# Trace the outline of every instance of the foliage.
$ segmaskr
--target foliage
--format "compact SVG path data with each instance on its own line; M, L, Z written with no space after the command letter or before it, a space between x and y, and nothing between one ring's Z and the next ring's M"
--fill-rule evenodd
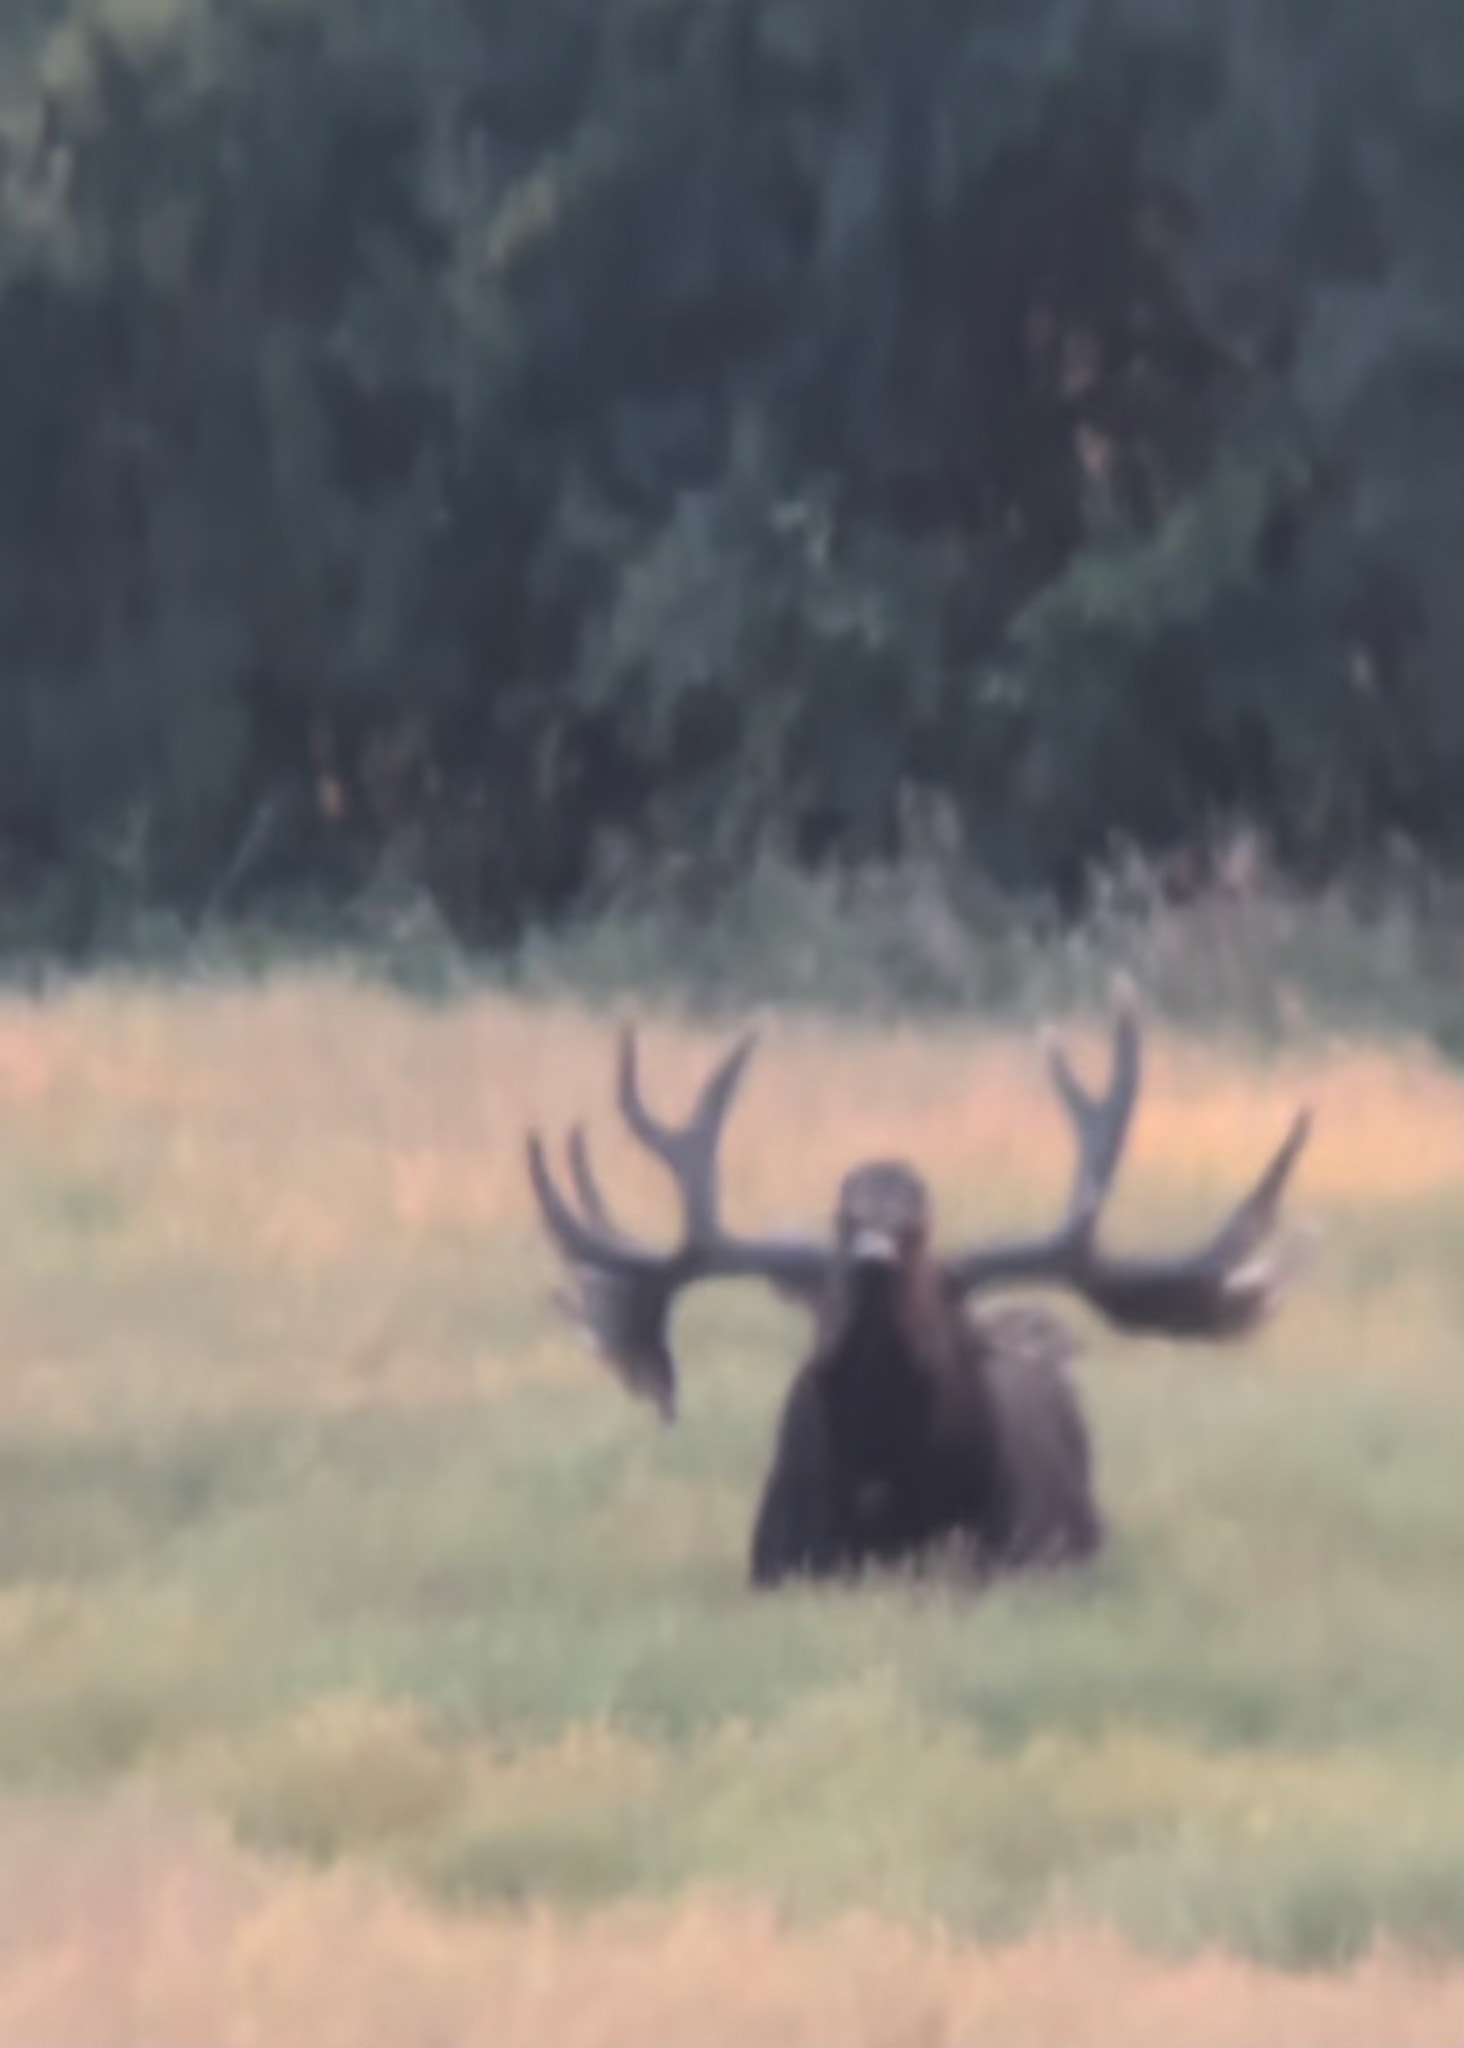
M715 902L758 853L821 866L888 856L912 784L948 798L981 873L1070 903L1116 832L1157 853L1202 846L1219 821L1254 820L1293 873L1311 879L1400 833L1438 863L1460 861L1464 618L1464 262L1455 215L1464 155L1464 16L1452 0L1414 0L1405 31L1373 0L910 0L423 0L402 9L313 0L11 0L0 39L0 879L52 939L85 948L138 906L199 918L307 887L337 905L390 862L414 876L464 938L495 938L679 866Z

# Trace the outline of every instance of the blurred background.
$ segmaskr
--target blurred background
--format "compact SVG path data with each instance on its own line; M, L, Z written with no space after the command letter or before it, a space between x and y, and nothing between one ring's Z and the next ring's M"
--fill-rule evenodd
M1243 996L1268 1003L1283 965L1351 1003L1405 1005L1435 1037L1464 1042L1464 575L1464 10L1446 0L1050 0L236 0L7 0L0 23L0 944L11 961L180 951L223 929L411 948L418 976L467 954L505 971L575 955L582 975L680 971L703 983L993 1003L1084 925L1134 952L1164 993L1208 1011L1218 943Z

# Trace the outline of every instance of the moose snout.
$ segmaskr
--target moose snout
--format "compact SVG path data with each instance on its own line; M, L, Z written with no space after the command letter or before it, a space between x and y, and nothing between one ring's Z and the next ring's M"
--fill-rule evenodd
M850 1240L850 1255L855 1264L888 1266L896 1263L899 1257L899 1244L894 1234L887 1230L868 1225L856 1228Z

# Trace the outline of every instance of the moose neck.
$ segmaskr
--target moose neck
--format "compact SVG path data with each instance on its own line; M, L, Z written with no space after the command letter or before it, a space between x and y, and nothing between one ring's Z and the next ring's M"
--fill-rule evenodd
M873 1326L883 1326L893 1334L900 1320L902 1299L906 1289L906 1276L897 1264L880 1260L856 1260L851 1263L847 1281L851 1317Z
M897 1266L844 1265L835 1276L828 1305L818 1372L824 1391L823 1416L839 1466L859 1484L904 1485L918 1471L935 1389L921 1343L918 1317L912 1315L912 1273Z
M911 1276L892 1264L862 1262L851 1265L840 1277L829 1327L826 1354L831 1372L841 1380L868 1390L893 1387L920 1377L918 1314L912 1295Z

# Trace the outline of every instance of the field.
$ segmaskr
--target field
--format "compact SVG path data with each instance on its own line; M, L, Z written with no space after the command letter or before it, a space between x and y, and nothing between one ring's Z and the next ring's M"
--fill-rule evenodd
M749 1291L710 1290L681 1311L685 1412L673 1431L630 1403L545 1306L553 1274L525 1197L522 1128L591 1118L606 1182L650 1229L670 1217L664 1191L612 1120L610 1017L483 996L433 1009L328 976L245 988L104 984L0 1007L0 2043L579 2042L1464 2043L1464 1081L1411 1047L1318 1042L1282 1053L1158 1038L1112 1225L1115 1238L1160 1242L1202 1225L1259 1165L1303 1095L1319 1113L1291 1206L1323 1228L1316 1262L1278 1323L1245 1349L1196 1352L1116 1341L1076 1308L1113 1548L1087 1578L971 1598L936 1584L752 1599L743 1587L747 1529L780 1395L804 1333L796 1315ZM1067 1139L1031 1042L950 1027L903 1031L771 1016L727 1145L728 1208L749 1224L822 1217L840 1169L862 1151L901 1149L928 1172L946 1232L1049 1219L1065 1182ZM648 1025L647 1086L667 1107L684 1100L717 1041L668 1016Z

